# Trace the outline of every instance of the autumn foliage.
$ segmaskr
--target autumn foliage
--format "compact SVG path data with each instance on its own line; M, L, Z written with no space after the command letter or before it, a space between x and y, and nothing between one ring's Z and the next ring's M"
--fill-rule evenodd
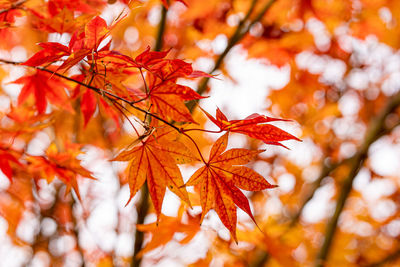
M400 92L396 78L399 71L400 4L396 1L248 0L138 0L126 1L0 0L0 171L0 212L1 250L23 255L6 261L4 266L167 266L384 266L396 266L400 254L399 191L399 170L393 158L398 156ZM246 92L235 99L239 87Z

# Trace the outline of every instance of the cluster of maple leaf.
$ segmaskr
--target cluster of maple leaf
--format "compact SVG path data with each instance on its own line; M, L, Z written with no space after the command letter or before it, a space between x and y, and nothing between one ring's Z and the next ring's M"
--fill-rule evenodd
M77 112L82 112L85 126L95 114L97 108L113 119L118 126L122 117L129 120L125 113L131 108L146 116L141 123L145 130L144 134L131 123L137 136L130 148L122 152L112 160L119 161L130 161L127 170L131 196L133 197L146 181L157 216L159 218L166 189L170 190L191 206L185 186L197 186L200 194L202 210L201 221L210 209L214 209L236 241L236 208L241 208L254 220L248 200L241 190L257 191L273 187L260 174L244 166L262 150L232 149L226 151L229 132L244 134L262 141L268 144L283 145L279 142L292 139L300 140L290 134L268 123L279 120L256 114L241 120L229 120L218 108L215 118L204 110L205 115L220 129L219 133L226 132L213 144L207 161L195 142L188 132L193 130L208 131L201 129L187 129L187 125L196 123L184 102L204 98L191 88L177 83L178 79L213 78L213 76L193 69L191 65L179 59L170 59L166 58L169 51L158 52L147 49L134 58L111 49L111 41L105 42L117 20L110 26L100 17L96 16L82 27L73 32L68 46L55 42L39 43L42 49L21 65L30 66L33 71L12 82L23 86L18 98L18 106L28 106L34 102L39 117L49 112L48 103L72 113L76 112L71 104L71 100L79 98L80 108ZM47 178L49 182L56 176L66 184L68 188L73 187L79 199L80 197L76 175L91 177L90 173L80 166L74 150L58 151L55 144L48 148L46 157L28 157L29 167ZM3 172L11 179L12 175L11 167L12 163L21 166L18 156L3 150L0 165ZM190 163L201 160L205 165L197 170L188 181L184 183L178 164ZM122 84L130 75L142 80L142 87L132 88ZM188 138L198 150L195 154L179 139ZM64 74L73 67L79 68L80 74L69 76Z

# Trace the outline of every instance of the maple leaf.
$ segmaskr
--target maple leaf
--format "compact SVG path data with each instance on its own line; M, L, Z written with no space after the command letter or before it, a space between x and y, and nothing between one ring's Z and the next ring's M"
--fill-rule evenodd
M44 49L35 54L22 65L33 66L37 66L53 62L59 60L65 56L69 56L65 60L62 65L57 68L58 71L62 69L66 70L79 62L87 56L91 55L93 51L97 51L99 45L110 33L111 28L116 24L108 27L104 19L97 16L86 24L84 30L79 29L75 31L72 36L68 47L58 43L52 42L42 43L38 44ZM109 44L104 48L109 49Z
M139 68L143 68L147 70L152 73L159 78L164 81L169 80L174 81L178 78L193 78L206 77L213 78L214 76L198 70L193 70L191 64L179 59L165 59L171 49L164 51L151 51L149 46L147 46L146 50L137 56L136 56L134 60L127 56L121 55L114 55L114 56L124 60L129 63L134 67Z
M81 98L80 105L82 113L84 117L84 126L85 128L87 124L95 112L97 107L97 103L96 94L91 90L78 84L74 89L73 98L74 98L78 97L81 93ZM70 77L80 82L83 82L86 77L84 76L86 75L80 74L82 75L77 75Z
M192 117L190 112L184 103L184 101L195 100L205 98L199 95L199 94L189 87L177 84L176 81L179 78L187 78L210 77L210 75L200 71L193 71L192 65L181 60L175 59L172 60L164 58L169 51L159 52L151 52L149 46L147 49L133 60L127 60L133 67L144 68L148 71L148 86L145 97L149 99L154 112L158 113L162 118L167 119L169 118L176 121L185 122L195 122Z
M146 50L137 56L136 57L134 61L131 60L132 63L138 67L148 68L148 67L157 63L161 61L161 59L165 58L169 52L171 50L161 51L152 51L150 50L150 46L147 46Z
M152 235L151 240L146 245L140 252L136 257L142 257L146 253L159 247L165 245L169 242L174 239L175 233L179 232L185 235L183 239L178 242L181 244L186 244L192 240L196 234L200 231L199 216L192 216L188 213L186 213L187 217L187 222L183 222L182 217L182 213L176 217L172 217L166 216L161 214L159 222L143 225L144 224L139 224L136 226L139 231L151 233Z
M18 105L20 105L27 101L28 97L31 95L33 95L35 99L35 103L37 110L40 114L45 113L47 105L47 101L51 102L51 103L64 108L72 113L74 112L70 103L69 98L65 90L68 87L58 78L53 76L49 73L41 70L36 70L35 74L24 76L10 83L22 84L23 86L19 95L18 100Z
M239 189L251 191L257 191L277 187L267 182L262 176L253 170L244 166L239 166L246 164L255 156L264 150L253 151L245 149L232 149L225 151L228 143L228 133L226 133L218 139L212 147L208 162L194 173L186 184L186 186L192 186L200 184L200 194L202 210L201 222L210 209L214 209L217 213L223 223L231 233L233 238L237 243L236 230L236 223L237 219L236 206L240 208L248 214L255 223L255 220L250 209L249 203L247 198Z
M121 152L113 161L130 161L128 168L128 178L130 189L130 197L128 203L142 186L146 179L152 201L159 219L164 196L167 187L174 193L187 203L190 204L186 189L182 188L183 182L182 176L177 164L189 163L197 159L185 145L176 139L176 134L173 130L161 128L154 133L145 138L140 138L138 145L129 150Z
M86 48L90 49L94 49L97 50L97 48L103 40L107 37L109 33L109 29L105 20L98 16L97 16L85 25L85 44Z
M35 19L33 21L34 26L40 30L51 33L57 32L58 33L65 33L63 32L71 33L83 25L87 19L92 16L85 13L79 16L75 16L74 11L65 6L61 6L53 1L48 1L47 6L48 12L43 13L43 7L42 5L35 8L29 8L30 12L35 15Z
M241 120L228 120L226 116L222 112L218 107L216 113L216 119L207 112L201 108L201 109L211 121L219 127L221 131L227 131L239 133L244 134L250 137L258 139L262 141L267 144L278 145L288 148L279 142L283 141L290 140L302 141L294 136L282 130L277 127L266 123L277 121L287 121L289 120L273 118L262 115L255 113Z
M88 55L90 54L90 50L86 49L83 49L84 36L77 31L73 35L71 39L70 43L68 47L58 43L53 42L41 43L38 45L45 49L40 51L35 54L25 62L21 65L32 66L38 66L54 62L60 59L65 56L69 56L65 60L62 65L57 68L57 70L66 69L71 67L79 62Z
M21 106L17 107L11 106L10 111L6 115L8 118L14 121L14 123L11 127L10 125L5 128L0 127L1 133L7 133L13 137L19 136L22 134L27 134L29 135L47 127L52 123L51 114L37 114L37 111L35 107Z
M78 198L81 200L77 181L77 175L91 179L95 179L88 170L87 170L80 165L80 161L76 157L82 152L77 148L81 147L79 145L67 144L65 152L59 152L55 144L53 142L46 151L46 156L30 156L26 159L31 163L29 167L36 177L37 178L45 178L48 183L52 182L56 176L58 178L67 185L66 194L73 188Z
M16 157L21 156L8 148L0 147L0 168L1 170L4 174L10 181L11 183L13 174L12 168L12 164L11 166L10 163L18 165L20 167L24 166L18 161Z
M46 43L39 43L39 44L43 49L35 54L25 62L21 65L33 66L37 66L51 62L57 61L58 60L64 56L66 56L70 54L69 48L68 47L58 43L54 42L48 42Z
M154 112L158 113L161 117L166 118L170 118L176 121L191 122L195 122L192 117L190 112L184 103L184 101L204 98L192 89L186 86L176 84L172 82L168 82L155 83L157 82L150 82L148 96Z

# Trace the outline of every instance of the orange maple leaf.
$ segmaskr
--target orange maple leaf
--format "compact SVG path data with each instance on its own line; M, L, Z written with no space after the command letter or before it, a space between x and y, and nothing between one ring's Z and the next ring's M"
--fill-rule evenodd
M166 119L170 118L176 121L185 122L195 122L192 117L190 112L184 103L184 101L204 98L197 93L189 87L177 84L167 81L161 83L159 79L155 79L150 82L149 87L149 91L148 95L150 103L152 106L153 111L157 113L162 117Z
M189 243L195 236L200 230L199 216L193 216L186 212L187 223L182 220L182 212L176 217L172 217L166 216L161 214L160 221L154 223L143 225L137 225L137 230L144 232L151 233L152 235L151 239L146 245L140 252L136 257L142 257L146 253L166 244L172 240L177 232L184 234L184 238L178 242L183 245Z
M228 133L226 133L216 141L211 150L208 162L194 173L186 184L186 186L193 186L201 183L200 188L200 194L202 210L201 222L210 209L215 209L222 222L228 229L237 243L236 230L236 224L237 220L236 205L244 211L255 221L249 206L249 202L245 195L239 189L251 191L257 191L277 187L267 182L262 176L253 170L244 166L239 166L246 164L255 156L264 150L253 151L245 149L231 149L225 152L228 142Z
M160 217L162 205L165 193L167 187L184 201L190 205L187 191L183 186L183 178L177 164L189 163L197 159L185 145L177 140L175 130L161 128L156 130L156 132L147 136L139 138L139 144L131 149L120 153L114 160L117 161L130 161L128 168L128 178L130 189L130 197L128 203L142 186L146 179L152 201L157 214L157 218Z
M175 81L179 78L193 78L204 77L213 78L214 76L201 71L193 70L191 64L179 59L165 59L170 50L162 51L151 51L149 45L144 52L138 55L134 60L127 56L121 55L114 55L117 57L126 61L134 67L139 68L143 68L147 70L163 81Z
M77 174L87 178L94 179L89 171L82 167L79 160L75 157L81 153L77 148L78 146L68 145L68 148L66 152L59 152L55 144L53 142L46 151L46 156L30 156L26 159L30 162L30 168L37 178L45 178L49 183L53 181L56 176L58 178L67 185L66 193L68 193L72 187L77 195L80 200L80 195L77 180Z
M20 154L14 151L4 147L0 146L0 169L7 178L11 181L12 181L13 172L12 169L12 165L10 165L10 163L18 165L19 167L23 167L23 165L18 161L16 157L20 156Z

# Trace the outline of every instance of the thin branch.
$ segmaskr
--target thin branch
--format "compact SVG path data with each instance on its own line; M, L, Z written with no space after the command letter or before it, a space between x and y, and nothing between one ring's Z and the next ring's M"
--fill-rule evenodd
M319 188L320 187L323 180L325 178L337 168L341 166L352 159L354 157L349 157L351 158L344 159L338 162L334 163L332 163L324 162L322 168L321 172L319 176L314 182L312 185L312 188L304 199L298 211L292 216L289 227L293 227L298 221L305 207L308 203L314 196L316 192Z
M340 215L344 208L347 199L351 191L353 181L363 164L367 156L370 145L380 137L385 130L385 121L388 115L392 113L400 104L400 92L388 100L386 105L376 117L371 121L366 133L364 140L358 151L351 161L351 165L349 174L343 182L341 187L334 214L327 224L324 241L318 254L316 259L315 266L320 267L324 266L329 254Z
M167 12L168 10L164 7L166 6L162 5L161 16L158 28L157 36L154 51L161 51L161 50L163 46L163 38L166 27Z
M248 22L249 18L253 12L254 9L257 2L257 0L252 0L251 5L243 20L239 23L235 31L232 36L231 36L225 49L218 57L214 66L210 73L211 74L220 68L226 56L237 43L240 42L253 26L261 20L272 5L276 0L271 0L267 2L256 16L251 22ZM206 76L201 82L196 92L202 95L206 91L209 80ZM190 101L187 105L190 111L194 110L198 103L198 101Z
M141 196L137 205L137 224L143 224L146 216L148 212L150 206L149 203L149 193L147 183L144 183L141 190ZM142 258L137 257L137 256L139 252L142 248L144 239L144 232L139 231L136 227L135 234L134 255L133 255L131 263L131 267L139 267L141 262Z
M147 83L143 74L142 68L139 68L140 73L143 81L144 83L146 94L146 98L149 94L149 89L147 85Z

